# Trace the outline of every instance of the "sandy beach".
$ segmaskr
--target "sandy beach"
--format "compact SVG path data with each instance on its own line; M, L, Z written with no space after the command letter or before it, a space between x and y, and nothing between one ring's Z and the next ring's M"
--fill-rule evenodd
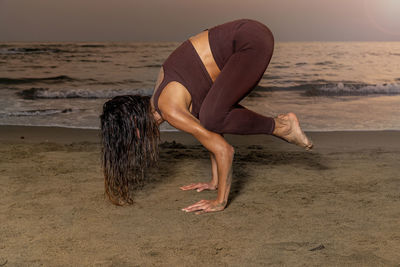
M191 137L183 133L163 132L159 168L149 173L149 181L136 196L134 205L126 207L115 207L104 197L103 178L100 163L99 131L61 128L0 126L0 266L400 266L400 131L332 132L308 132L315 145L315 150L308 152L270 136L225 136L235 148L233 179L229 205L223 212L198 215L182 212L181 209L201 199L213 199L217 192L180 192L179 187L188 183L210 180L210 164L208 152Z

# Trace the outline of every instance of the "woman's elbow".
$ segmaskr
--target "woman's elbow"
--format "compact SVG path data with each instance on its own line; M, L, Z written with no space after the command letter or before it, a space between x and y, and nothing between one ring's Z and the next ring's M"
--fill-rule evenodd
M235 152L234 147L231 145L227 143L223 144L220 145L222 146L219 146L215 153L215 156L218 157L225 159L232 160L234 156Z

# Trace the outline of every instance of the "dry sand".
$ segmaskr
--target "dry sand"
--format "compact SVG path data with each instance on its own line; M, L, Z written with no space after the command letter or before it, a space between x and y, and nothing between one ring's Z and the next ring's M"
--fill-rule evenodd
M103 181L100 165L100 150L97 131L54 128L1 126L0 132L0 266L400 266L400 132L351 132L309 133L316 146L312 152L307 152L270 136L227 136L228 141L235 146L234 177L229 206L223 212L198 215L184 213L180 209L202 199L210 199L216 197L216 192L182 192L178 187L188 183L210 179L210 165L208 154L193 138L182 133L164 133L161 151L159 169L152 172L151 181L136 196L134 206L116 208L104 198Z

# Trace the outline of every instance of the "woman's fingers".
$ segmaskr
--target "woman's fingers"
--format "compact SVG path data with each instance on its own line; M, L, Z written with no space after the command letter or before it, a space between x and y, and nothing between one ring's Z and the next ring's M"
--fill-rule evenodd
M189 206L184 209L190 209L194 207L196 207L202 205L205 201L206 200L201 200L197 202L196 203Z
M199 192L207 188L208 188L208 184L206 183L194 183L184 186L180 187L181 190L188 190L201 189L201 190L197 192Z
M208 184L204 184L202 185L197 188L197 192L200 192L204 190L209 188Z
M208 207L202 210L195 212L196 215L200 215L204 213L214 212L216 211L220 211L214 208L210 206L212 205L209 205Z
M182 209L182 211L191 212L199 210L203 210L208 208L210 204L209 205L209 201L205 200L202 200L194 204Z
M202 210L195 212L196 215L200 215L200 214L212 212L216 212L224 210L224 207L218 207L214 205L210 204L208 207Z
M180 189L185 190L191 190L197 188L197 186L200 184L198 183L194 183L184 186L180 187Z
M203 209L194 213L197 215L200 215L201 214L216 211L212 208L214 207L210 204L208 206Z

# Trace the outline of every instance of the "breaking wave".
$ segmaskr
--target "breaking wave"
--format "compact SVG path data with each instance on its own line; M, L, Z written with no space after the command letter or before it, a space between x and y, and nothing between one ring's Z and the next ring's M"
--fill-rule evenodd
M144 88L138 89L122 89L100 90L72 89L56 90L50 90L46 88L32 88L16 93L22 98L31 100L38 99L67 99L71 98L94 99L104 99L111 98L118 95L136 94L145 95L151 95L154 89L148 89Z
M0 49L0 54L5 54L3 55L12 54L34 54L53 53L60 53L67 52L69 51L53 47L40 46L38 47L16 47L18 48L13 47L9 48L5 47Z
M305 96L356 96L377 95L400 95L400 84L395 83L393 84L364 85L359 85L338 83L337 85L333 86L325 86L317 88L310 88L306 90L303 94Z
M370 84L350 82L338 82L336 83L306 83L298 85L282 87L280 86L260 86L260 85L255 88L256 91L266 91L264 92L273 91L300 91L303 96L356 96L379 95L396 95L400 94L400 83Z
M79 80L73 78L66 75L61 75L57 76L50 77L36 78L10 78L0 77L0 85L13 85L20 84L39 83L48 83L52 84L57 83L69 82Z
M72 109L42 109L40 110L32 110L20 111L6 112L2 112L0 113L0 117L15 117L34 116L42 116L58 114L63 113L68 113L72 112Z

